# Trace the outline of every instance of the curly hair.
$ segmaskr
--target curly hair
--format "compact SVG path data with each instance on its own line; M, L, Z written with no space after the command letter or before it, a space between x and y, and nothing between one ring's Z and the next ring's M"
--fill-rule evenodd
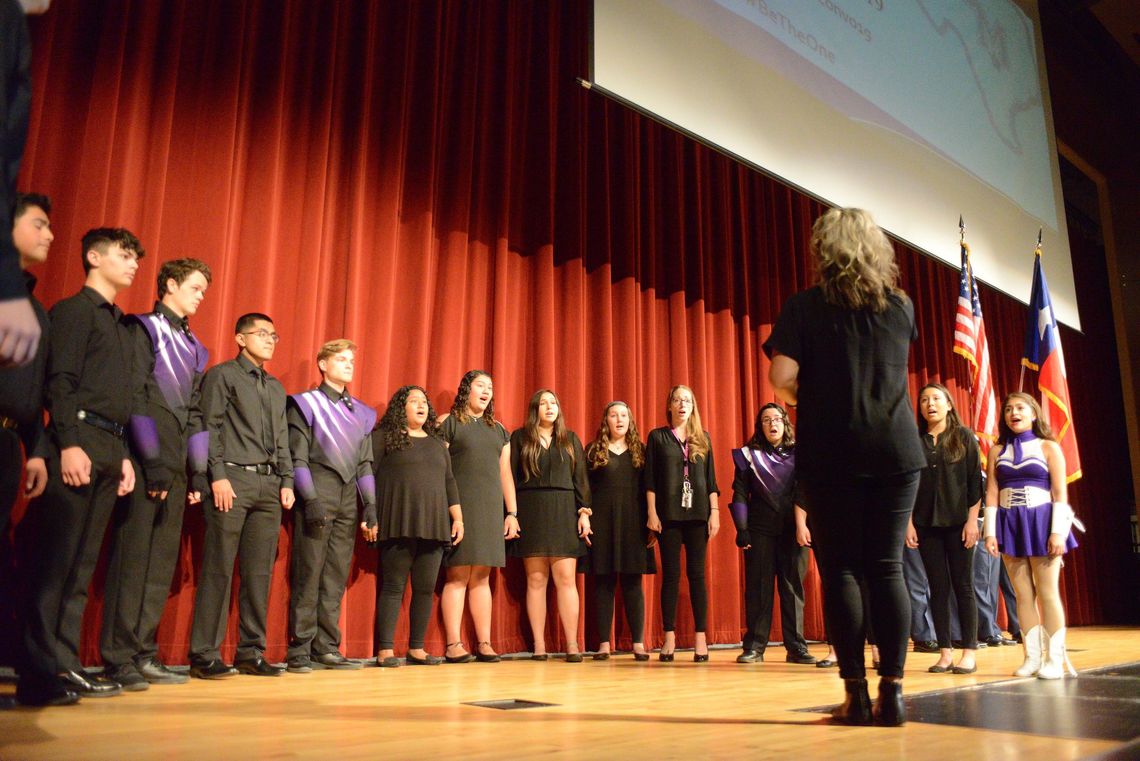
M473 419L467 410L467 404L469 400L472 383L479 377L484 377L493 382L493 378L489 372L477 369L473 369L465 373L459 384L451 410L451 414L457 419L460 424L466 424ZM481 419L487 426L493 427L497 424L494 415L494 398L492 393L492 398L490 399Z
M553 396L558 406L558 415L553 424L551 450L556 448L562 450L569 457L572 467L575 460L574 450L565 422L561 404L553 390L543 388L535 392L529 401L526 419L523 427L524 439L520 454L524 481L537 477L540 473L539 459L542 451L538 421L538 409L542 397L545 393Z
M886 309L889 295L901 293L897 286L899 274L892 244L868 212L860 209L833 208L818 218L813 225L810 246L820 285L827 303L850 310L869 309L875 313Z
M611 442L608 423L608 413L612 407L621 406L625 407L629 413L629 426L624 438L628 449L631 454L634 468L641 468L645 460L645 447L640 437L636 423L628 405L622 401L613 401L606 405L602 412L601 421L597 434L587 447L585 452L587 461L591 469L604 468L609 462L609 446Z
M417 385L406 385L398 388L389 401L385 413L375 427L383 432L385 454L411 447L411 441L408 431L405 405L411 392L417 390L424 394L428 409L427 418L422 428L429 436L438 437L438 429L437 416L425 389Z
M748 448L763 450L770 452L776 449L768 440L765 434L762 419L766 410L776 410L781 416L784 428L779 447L786 449L794 448L795 442L794 428L788 417L786 410L780 405L776 403L766 403L758 412L755 418L753 435L744 446Z
M930 382L923 386L918 393L919 400L916 404L916 412L920 428L926 424L922 412L921 397L929 388L942 394L949 406L946 418L946 426L942 437L945 442L943 450L948 462L958 462L966 455L966 445L965 436L974 434L963 426L954 406L949 390L941 384L934 382Z
M694 462L699 461L706 456L710 448L710 442L702 426L695 395L690 387L679 384L671 388L666 399L665 415L670 427L675 427L672 418L671 406L675 393L680 390L688 391L692 400L692 411L685 425L687 443L691 450L691 458Z
M1039 402L1032 395L1022 392L1012 392L1003 399L1001 407L1002 412L999 418L999 433L998 442L1004 445L1013 439L1015 435L1005 422L1005 408L1015 399L1025 401L1033 411L1035 418L1032 424L1032 431L1036 437L1052 441L1056 440L1048 423L1044 420Z

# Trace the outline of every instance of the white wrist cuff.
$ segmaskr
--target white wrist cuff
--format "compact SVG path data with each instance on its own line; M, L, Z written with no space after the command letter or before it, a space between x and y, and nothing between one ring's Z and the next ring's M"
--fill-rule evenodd
M996 537L996 526L997 512L999 508L995 505L989 505L984 508L983 523L983 538Z
M1070 504L1062 502L1054 502L1052 508L1051 529L1051 533L1067 536L1074 525L1079 530L1083 532L1086 529L1079 519L1077 519L1073 510Z

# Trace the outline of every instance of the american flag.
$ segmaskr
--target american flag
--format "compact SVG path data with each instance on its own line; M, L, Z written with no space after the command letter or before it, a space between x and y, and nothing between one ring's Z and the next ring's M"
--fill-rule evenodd
M954 338L954 353L961 355L968 361L971 371L972 402L970 423L978 439L984 467L991 447L997 437L997 408L993 385L988 346L977 284L973 277L969 259L969 247L963 242L961 246L961 268L959 297L957 303Z

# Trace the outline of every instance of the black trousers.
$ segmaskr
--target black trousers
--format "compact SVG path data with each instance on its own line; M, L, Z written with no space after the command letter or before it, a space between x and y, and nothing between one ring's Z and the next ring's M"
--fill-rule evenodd
M799 482L804 505L809 514L822 575L827 632L836 649L842 678L849 679L865 678L863 647L868 612L872 620L881 658L879 674L883 676L902 676L910 627L910 605L902 570L902 555L907 526L917 491L919 474L915 472L890 477L823 480L801 478ZM870 611L866 610L860 591L861 581L866 581Z
M26 617L24 665L20 677L34 680L63 671L81 669L79 650L83 616L88 595L87 591L99 557L108 522L116 500L126 451L125 442L111 434L86 424L79 427L80 445L92 462L90 484L72 488L62 482L59 457L48 458L48 483L44 495L30 506L25 520L32 521L28 559L32 587Z
M324 527L307 526L303 503L295 506L291 562L291 578L288 657L318 655L338 652L340 644L339 617L353 551L357 526L357 494L355 481L344 483L336 472L313 463L311 470L316 489L327 511Z
M413 538L384 540L380 545L380 562L382 574L382 583L379 591L376 617L378 650L393 649L396 624L409 574L411 577L412 596L410 607L409 649L422 649L432 610L432 599L443 555L443 546L440 542Z
M945 649L952 648L951 617L951 590L956 600L964 649L976 649L977 641L976 637L978 616L973 583L973 560L974 550L965 548L961 536L962 526L944 527L919 527L917 529L919 549L930 587L931 595L931 610L939 647Z
M192 663L202 663L221 658L219 649L226 633L235 557L238 561L240 577L239 606L239 639L235 661L254 660L262 655L266 646L266 621L271 575L276 556L280 526L280 477L262 475L231 467L228 476L236 495L232 509L226 513L216 510L211 495L205 495L202 502L206 523L201 571L196 592L191 634L190 658Z
M643 642L644 631L645 605L641 574L613 573L595 575L596 609L596 622L599 641L611 641L615 603L615 586L620 582L623 604L631 635L632 642Z
M662 586L661 593L661 605L664 631L675 631L681 569L680 554L683 545L686 553L686 573L689 583L690 600L694 622L694 631L706 632L708 599L705 575L705 568L708 539L708 525L705 520L691 521L667 521L662 523L662 532L658 540L661 553Z
M775 580L779 591L783 645L788 652L806 651L807 645L802 633L804 601L803 579L808 561L806 549L796 543L794 529L775 536L762 534L751 529L752 548L744 551L745 569L745 601L746 629L743 639L743 649L764 651L767 645L771 624Z
M142 664L158 656L157 629L165 608L180 550L182 523L186 500L187 484L185 473L176 474L165 500L152 499L147 493L142 468L135 463L137 489L130 495L117 501L111 521L111 548L106 577L100 649L103 663L110 668L132 662Z
M0 665L14 665L21 659L19 655L21 632L18 623L19 619L18 602L20 596L14 577L15 570L13 549L9 531L12 511L21 489L21 481L23 473L23 453L20 438L13 429L0 429Z

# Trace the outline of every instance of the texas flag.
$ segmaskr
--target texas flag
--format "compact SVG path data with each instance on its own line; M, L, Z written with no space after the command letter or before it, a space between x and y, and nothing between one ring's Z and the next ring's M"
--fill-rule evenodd
M1074 428L1061 341L1038 249L1035 253L1035 260L1027 330L1022 365L1038 372L1037 383L1044 417L1061 447L1065 457L1067 482L1071 482L1082 477L1078 447Z

